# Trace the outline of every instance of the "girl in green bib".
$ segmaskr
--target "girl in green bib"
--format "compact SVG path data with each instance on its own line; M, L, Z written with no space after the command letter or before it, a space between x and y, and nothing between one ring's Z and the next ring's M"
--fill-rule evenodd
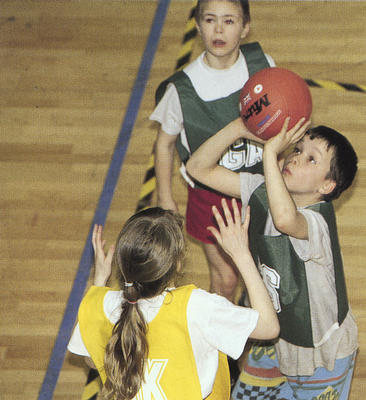
M195 14L196 27L202 39L204 50L199 57L160 84L155 95L157 105L149 119L159 122L158 133L155 148L155 170L157 186L157 205L163 208L179 211L173 195L173 161L176 149L181 162L180 172L187 183L188 193L186 212L186 227L188 234L201 243L207 260L210 276L210 291L224 296L232 301L239 278L237 269L216 243L215 239L206 227L214 223L211 208L214 204L220 209L223 195L191 181L185 171L185 163L199 146L218 131L239 116L239 95L240 91L251 75L261 69L274 65L273 59L264 53L258 42L242 44L249 32L251 18L248 0L198 0ZM262 147L259 143L242 139L224 151L219 163L232 171L262 172Z

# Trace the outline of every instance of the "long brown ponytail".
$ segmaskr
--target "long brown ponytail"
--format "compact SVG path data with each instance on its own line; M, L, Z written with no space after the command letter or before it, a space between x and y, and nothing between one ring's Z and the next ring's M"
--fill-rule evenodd
M173 280L184 255L184 238L182 230L182 218L173 212L156 207L147 209L136 214L129 219L121 231L117 240L114 260L118 267L120 274L120 284L126 301L122 303L122 309L120 317L113 330L113 334L106 349L104 366L107 378L101 395L106 399L129 400L136 396L143 382L145 362L148 354L147 331L147 325L137 303L139 299L151 298L162 293Z

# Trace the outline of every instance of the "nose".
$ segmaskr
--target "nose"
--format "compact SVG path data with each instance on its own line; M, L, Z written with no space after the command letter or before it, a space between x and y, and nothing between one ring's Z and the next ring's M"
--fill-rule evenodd
M299 154L293 153L290 158L289 161L289 163L291 163L295 165L298 165L301 161L301 154Z
M216 33L222 33L223 29L223 22L220 18L218 19L217 20L215 25L215 29Z

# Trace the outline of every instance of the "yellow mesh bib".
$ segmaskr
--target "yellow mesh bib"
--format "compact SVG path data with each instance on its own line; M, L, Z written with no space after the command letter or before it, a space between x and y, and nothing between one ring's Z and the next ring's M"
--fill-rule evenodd
M147 337L149 345L149 353L145 368L145 383L136 396L136 400L161 400L202 399L201 389L192 347L189 335L186 316L187 310L187 304L195 285L187 285L171 291L166 296L163 304L154 320L149 323ZM92 286L81 303L79 311L79 322L82 339L98 370L103 382L107 379L103 367L105 348L112 333L113 326L104 314L103 301L106 294L111 289ZM206 398L212 400L230 399L230 383L226 355L219 353L219 365L212 393Z

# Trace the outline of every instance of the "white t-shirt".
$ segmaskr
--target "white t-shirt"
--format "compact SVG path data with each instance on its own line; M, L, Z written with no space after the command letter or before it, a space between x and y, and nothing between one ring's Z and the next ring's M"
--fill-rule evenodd
M259 313L255 310L235 305L222 296L209 293L201 289L194 289L188 302L187 309L187 322L202 392L204 399L211 393L218 365L218 350L235 359L239 357L244 349L245 343L257 324ZM106 294L104 301L104 312L108 319L115 325L120 315L121 304L124 300L122 291L111 291ZM152 299L139 300L138 304L147 323L151 322L157 314L163 302L166 292ZM68 351L83 356L89 356L81 337L78 323L68 345Z
M350 356L358 348L357 335L357 327L351 309L342 324L333 323L331 317L333 313L323 314L324 302L328 303L330 312L334 308L337 302L334 280L334 266L328 225L321 214L310 209L298 208L298 211L302 213L306 219L308 226L308 241L289 237L295 251L305 265L309 294L311 301L311 320L313 329L315 348L302 347L291 344L281 338L275 345L281 372L288 376L311 376L316 368L323 367L333 371L335 360ZM255 189L264 182L264 176L258 174L240 173L241 198L244 212L251 196ZM264 230L264 235L277 236L281 234L276 228L269 211ZM323 337L318 333L324 332Z

